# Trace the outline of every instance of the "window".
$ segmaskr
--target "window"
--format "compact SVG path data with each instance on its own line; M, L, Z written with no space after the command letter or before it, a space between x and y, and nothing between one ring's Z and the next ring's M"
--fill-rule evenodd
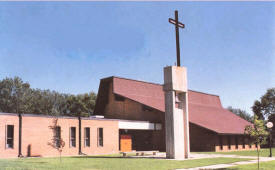
M61 127L60 126L56 126L55 129L55 137L54 135L55 140L55 144L57 148L60 148L61 140Z
M231 139L229 135L228 138L228 149L231 149Z
M115 100L118 101L124 101L125 100L124 97L117 95L115 95Z
M99 147L103 147L103 128L98 128L98 145Z
M235 136L235 148L238 149L238 136Z
M70 147L76 147L76 128L74 127L70 127Z
M84 146L86 147L90 147L90 128L88 127L86 127L84 131L85 135L84 133Z
M223 145L222 136L219 136L220 149L221 150L223 150Z
M242 146L244 150L245 146L245 137L241 138L244 140L242 142L244 143L242 145L244 146Z
M7 129L6 136L7 134L6 139L6 148L13 148L14 146L14 125L7 125Z

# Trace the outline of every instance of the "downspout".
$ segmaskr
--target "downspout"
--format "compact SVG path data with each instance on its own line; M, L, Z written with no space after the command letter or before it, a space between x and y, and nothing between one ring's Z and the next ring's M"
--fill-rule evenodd
M82 155L81 146L81 116L78 117L79 123L79 155Z
M18 147L19 145L18 150L18 157L23 157L22 152L22 148L21 150L22 146L22 117L21 113L18 114L19 120L19 140Z

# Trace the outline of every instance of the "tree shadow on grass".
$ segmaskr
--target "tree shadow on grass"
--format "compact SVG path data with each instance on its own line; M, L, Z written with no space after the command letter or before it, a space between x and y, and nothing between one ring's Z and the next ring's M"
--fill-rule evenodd
M129 157L117 156L73 156L69 158L83 158L81 159L86 158L93 158L97 159L101 158L100 159L104 158L111 159L122 159L120 158L125 159L166 159L162 157L135 157L127 156Z
M33 161L29 162L26 163L33 163L44 164L49 162L41 162L43 161L36 162Z

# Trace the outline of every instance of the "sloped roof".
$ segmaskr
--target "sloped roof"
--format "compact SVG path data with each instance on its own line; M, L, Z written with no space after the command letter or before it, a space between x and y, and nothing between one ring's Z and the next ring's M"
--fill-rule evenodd
M249 122L222 107L219 96L205 93L188 90L189 114L189 121L192 123L218 133L223 134L243 134L245 126L250 124ZM116 77L112 77L113 85L113 92L118 95L120 95L158 110L165 113L165 106L163 86L159 84L157 84L140 81Z

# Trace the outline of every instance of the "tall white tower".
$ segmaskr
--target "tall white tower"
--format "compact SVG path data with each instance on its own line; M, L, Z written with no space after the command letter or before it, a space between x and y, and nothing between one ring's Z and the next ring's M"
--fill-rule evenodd
M175 66L169 66L164 68L164 82L165 102L165 118L166 140L166 157L172 159L184 159L189 157L190 150L189 141L189 126L188 105L188 101L187 78L187 70L185 67Z

